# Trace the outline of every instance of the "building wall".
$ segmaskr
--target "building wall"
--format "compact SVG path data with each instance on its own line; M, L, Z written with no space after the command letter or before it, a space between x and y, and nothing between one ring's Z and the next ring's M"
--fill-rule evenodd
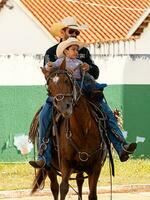
M127 141L135 141L139 142L137 152L136 150L136 155L142 155L149 156L150 135L149 132L150 127L149 122L150 108L149 104L150 100L150 92L149 94L150 86L150 79L149 75L150 71L150 55L144 55L136 54L138 55L118 56L107 56L99 57L95 58L95 62L100 68L100 76L98 81L104 83L108 83L108 87L104 90L108 101L112 109L118 108L122 112L124 124L124 128L128 133ZM143 142L141 141L146 140Z
M21 153L14 144L14 138L20 136L28 134L29 130L30 124L35 113L43 104L46 98L47 92L45 88L45 80L40 68L43 62L43 56L27 55L16 55L0 55L0 106L0 153L1 151L0 161L11 162L25 161L31 156L32 158L32 153L28 155L22 155Z
M49 35L41 29L40 25L35 22L32 17L13 1L11 0L12 4L15 7L11 10L5 6L4 7L0 12L0 54L28 54L44 54L46 49L55 44L56 41L55 41L53 37Z
M24 134L27 135L29 130L30 124L35 112L45 101L47 94L45 86L45 80L41 72L40 67L43 61L43 56L27 55L1 55L0 58L0 106L0 150L1 152L0 161L14 162L19 161L25 161L32 157L32 153L27 155L22 155L14 145L14 137L19 136ZM108 83L108 87L104 91L108 102L112 109L118 108L121 112L123 116L124 128L128 133L127 141L137 141L137 137L142 139L145 138L145 142L138 142L138 148L135 155L138 156L142 155L149 156L149 138L150 140L149 131L149 119L150 109L149 105L150 99L150 82L149 75L150 71L149 67L150 63L150 55L133 55L131 56L120 56L116 57L110 56L106 56L99 58L95 58L95 62L100 68L100 75L98 82L102 83L103 82Z
M12 10L9 9L5 6L0 12L0 106L0 153L0 161L12 162L15 161L26 161L31 154L27 155L22 155L20 151L14 145L14 136L27 135L29 130L30 124L35 112L39 109L43 103L46 97L47 93L44 86L45 80L42 74L40 69L43 65L43 56L45 52L50 46L54 45L56 41L49 35L40 26L30 15L27 11L16 3L16 1L10 0L9 3L11 2L14 7Z

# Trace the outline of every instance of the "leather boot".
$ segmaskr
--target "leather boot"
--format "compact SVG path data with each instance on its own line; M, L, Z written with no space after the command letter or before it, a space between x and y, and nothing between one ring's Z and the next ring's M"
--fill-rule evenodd
M129 158L129 154L133 154L137 146L137 143L129 143L131 144L126 144L122 146L123 148L122 152L119 157L120 157L120 161L123 162L127 161Z
M38 160L36 161L29 161L29 163L32 167L37 168L43 168L45 165L45 161L43 160Z

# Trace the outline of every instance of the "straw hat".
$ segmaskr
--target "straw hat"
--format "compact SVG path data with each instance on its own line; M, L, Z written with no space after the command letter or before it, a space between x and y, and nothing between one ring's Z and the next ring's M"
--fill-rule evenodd
M80 41L73 37L71 37L66 40L58 44L60 45L57 46L56 53L57 57L60 58L66 56L64 54L64 50L68 47L74 45L78 45L80 49L81 48L84 46L83 43L80 42Z
M58 36L60 35L60 31L64 28L68 27L74 29L81 30L85 30L89 27L85 24L80 25L78 24L77 23L76 18L73 16L67 16L69 17L65 17L64 19L57 23L55 23L51 26L51 30L50 30L53 36Z

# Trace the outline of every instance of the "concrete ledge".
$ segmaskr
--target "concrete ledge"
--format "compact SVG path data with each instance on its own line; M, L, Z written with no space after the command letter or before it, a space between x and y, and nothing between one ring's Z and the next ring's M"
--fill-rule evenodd
M150 184L145 184L147 185L142 184L140 185L116 185L112 186L112 189L113 193L123 193L128 192L132 193L137 192L150 192ZM30 194L31 190L27 189L28 190L18 190L4 191L0 191L0 199L3 198L12 198L27 197L32 195ZM52 195L50 189L46 189L48 188L42 190L37 191L34 195L31 196L40 196ZM97 191L99 194L110 193L110 186L100 186L102 187L97 187ZM83 194L88 194L88 189L89 188L85 187L83 189ZM72 195L76 194L70 187L69 192L69 194ZM77 191L77 188L74 189Z

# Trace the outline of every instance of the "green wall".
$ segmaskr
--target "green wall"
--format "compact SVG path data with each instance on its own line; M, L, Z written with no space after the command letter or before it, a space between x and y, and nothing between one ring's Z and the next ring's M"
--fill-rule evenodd
M31 155L26 156L22 156L15 146L13 144L13 137L18 135L27 134L29 130L30 124L34 115L38 108L42 105L45 100L46 92L45 88L42 86L30 86L2 87L1 85L0 90L0 161L7 161L5 162L14 161L19 161L28 159Z
M108 100L109 104L113 108L118 108L122 111L124 124L124 129L128 131L128 135L127 140L131 142L132 141L136 141L136 136L145 137L145 139L144 143L138 143L138 146L135 155L139 156L143 154L146 158L150 156L150 120L149 122L150 116L150 89L150 85L111 85L113 86L109 86L105 91L105 94Z
M45 102L46 96L46 89L42 86L1 86L0 89L0 161L11 162L24 161L28 160L33 157L32 153L26 156L22 155L13 144L13 140L14 136L25 134L28 134L30 124L34 114L41 105ZM149 157L149 138L150 140L149 131L149 118L150 108L149 104L150 100L150 95L149 91L150 89L150 85L110 85L105 90L105 95L108 101L109 105L113 108L119 108L122 112L124 120L124 129L128 131L128 141L135 141L137 136L145 137L146 139L144 143L139 143L136 155L139 156L142 154Z

